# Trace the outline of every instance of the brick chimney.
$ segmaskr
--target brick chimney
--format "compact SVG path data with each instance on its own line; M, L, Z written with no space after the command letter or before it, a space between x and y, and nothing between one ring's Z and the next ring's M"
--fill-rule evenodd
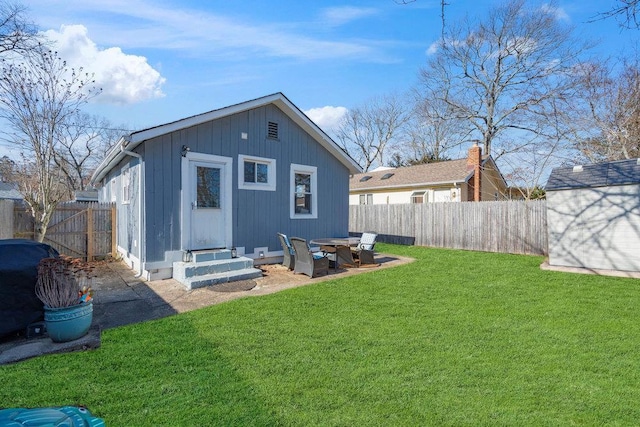
M473 201L477 202L481 200L481 171L482 151L477 142L468 150L467 169L469 170L473 170L473 176L470 182L473 188Z

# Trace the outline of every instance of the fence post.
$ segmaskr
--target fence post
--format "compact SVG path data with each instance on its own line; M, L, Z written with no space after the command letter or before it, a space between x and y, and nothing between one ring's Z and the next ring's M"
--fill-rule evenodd
M116 245L117 241L116 237L117 233L116 220L117 217L115 204L111 204L111 252L112 258L116 259Z
M94 256L94 226L93 209L90 207L88 207L86 213L87 211L87 262L92 261Z
M0 224L2 225L0 228L0 239L12 239L14 236L14 202L11 200L0 200Z

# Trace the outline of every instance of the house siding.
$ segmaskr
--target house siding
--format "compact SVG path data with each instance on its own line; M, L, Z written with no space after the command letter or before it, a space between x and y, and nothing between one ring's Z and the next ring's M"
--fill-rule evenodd
M98 198L100 202L114 202L116 206L116 223L121 225L116 228L116 242L118 249L131 265L138 267L141 256L140 227L140 195L139 176L141 167L139 159L130 159L121 162L104 178L103 184L98 193ZM123 203L122 180L122 169L128 167L130 171L130 178L131 200L127 203ZM112 187L112 181L116 183Z
M360 194L372 194L373 204L407 204L411 203L411 197L414 192L426 192L428 198L427 203L440 202L455 202L466 201L468 192L466 183L457 187L452 185L419 187L407 189L408 188L402 188L391 190L370 190L372 191L361 190L351 193L349 199L350 205L360 205ZM458 196L455 200L451 200L451 191L458 189Z
M549 265L629 271L640 271L640 184L603 187L547 191L547 197L549 244Z
M227 157L233 159L232 184L232 223L233 245L244 249L245 253L253 253L256 248L268 247L268 251L277 251L281 248L276 236L277 231L306 238L333 236L346 236L348 232L348 169L277 107L271 104L232 115L160 136L144 142L146 223L146 262L165 262L165 252L182 250L181 235L182 230L181 207L182 184L181 179L181 153L183 145L189 147L190 151ZM290 219L290 207L292 190L290 186L290 167L291 163L317 166L318 219ZM276 191L247 190L238 188L238 158L240 154L276 159ZM267 139L267 124L270 120L278 123L279 140ZM247 133L247 139L242 139L242 133Z
M507 188L499 172L494 167L492 164L487 163L481 174L481 201L490 201L507 200ZM471 202L473 199L473 194L471 194Z

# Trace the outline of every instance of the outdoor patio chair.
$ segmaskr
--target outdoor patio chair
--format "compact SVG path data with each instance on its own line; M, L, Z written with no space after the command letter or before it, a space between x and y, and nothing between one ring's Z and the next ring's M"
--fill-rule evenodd
M374 254L374 249L377 237L377 233L373 232L366 232L362 234L360 241L356 247L352 249L354 259L357 264L361 266L364 265L375 265Z
M328 274L329 264L329 259L321 253L313 253L310 248L306 240L298 237L291 237L290 241L294 249L295 255L295 260L294 273L300 273L305 274L312 278L321 273Z
M287 236L281 233L277 233L279 240L283 250L283 261L282 265L286 267L290 270L294 270L295 262L295 253L293 248Z

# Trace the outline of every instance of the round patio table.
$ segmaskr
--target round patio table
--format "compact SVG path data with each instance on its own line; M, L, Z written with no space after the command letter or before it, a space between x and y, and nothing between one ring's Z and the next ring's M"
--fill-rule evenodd
M354 237L346 237L342 238L318 238L310 240L310 244L317 245L321 247L331 247L331 249L324 251L335 255L334 266L334 270L337 270L340 264L346 265L354 267L356 266L355 262L351 253L350 247L355 246L360 242L360 238Z

